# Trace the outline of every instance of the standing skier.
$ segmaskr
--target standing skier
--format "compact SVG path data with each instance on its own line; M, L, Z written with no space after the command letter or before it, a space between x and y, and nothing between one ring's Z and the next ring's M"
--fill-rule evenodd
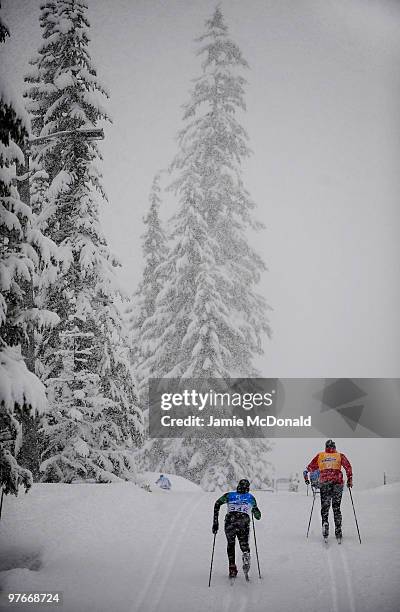
M347 487L352 488L352 468L350 463L345 455L336 451L336 446L334 440L328 440L325 445L325 452L321 452L316 455L307 467L307 472L311 473L318 469L320 473L319 478L320 487L322 530L323 538L327 540L329 533L329 511L332 500L332 507L334 516L335 528L335 535L340 544L342 537L342 517L340 507L343 490L343 480L342 467L345 469L347 477ZM306 472L304 475L306 484L309 484L308 476Z
M218 520L220 506L227 503L227 513L225 517L225 532L227 540L227 550L229 565L229 578L235 578L238 572L235 561L235 539L237 536L242 553L243 569L247 580L250 567L250 552L249 543L250 521L250 514L251 512L258 521L261 517L261 513L254 497L249 491L251 485L247 479L241 479L238 484L236 492L230 492L226 493L215 502L214 509L214 519L212 529L213 535L218 532L219 524Z

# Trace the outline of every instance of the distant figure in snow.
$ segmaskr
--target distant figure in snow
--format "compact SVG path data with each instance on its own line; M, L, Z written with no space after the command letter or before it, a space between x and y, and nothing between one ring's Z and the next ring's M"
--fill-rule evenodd
M324 539L327 539L329 532L329 512L331 501L334 517L336 538L341 542L342 536L342 517L340 508L343 490L343 479L342 468L345 469L347 477L347 487L352 488L352 468L350 463L345 455L336 451L336 446L334 440L328 440L325 445L325 451L318 453L307 467L306 472L313 473L316 469L320 472L319 476L321 507L322 531ZM306 473L305 478L306 485L310 483Z
M251 512L258 521L261 517L261 513L254 497L249 491L251 485L247 479L241 479L238 484L236 492L230 492L226 493L215 502L214 509L214 519L212 529L213 534L217 534L219 527L219 510L222 504L227 504L227 513L225 517L225 523L224 527L227 540L227 550L229 565L229 578L235 578L238 572L235 561L235 539L237 536L242 553L243 570L247 579L250 566L250 552L249 543L250 521Z
M289 485L289 491L294 492L298 492L298 488L300 483L300 481L298 473L296 473L294 477L292 474Z
M160 474L160 476L156 482L155 484L159 486L161 488L165 490L170 490L172 485L171 484L170 480L165 476L162 474Z

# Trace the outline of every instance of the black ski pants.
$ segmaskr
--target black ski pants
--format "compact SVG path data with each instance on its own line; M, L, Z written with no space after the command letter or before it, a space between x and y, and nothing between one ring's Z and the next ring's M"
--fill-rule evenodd
M242 552L249 552L250 517L247 513L239 512L228 512L225 518L225 532L227 540L227 553L230 566L235 564L235 538L237 537Z
M328 522L329 510L332 501L332 507L334 516L335 528L336 533L339 533L341 529L342 517L340 507L343 490L343 484L335 483L327 482L329 483L322 483L320 486L321 512L322 524Z

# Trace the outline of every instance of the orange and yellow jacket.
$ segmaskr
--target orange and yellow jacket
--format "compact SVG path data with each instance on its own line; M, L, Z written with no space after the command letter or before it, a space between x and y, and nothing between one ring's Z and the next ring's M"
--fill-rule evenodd
M326 451L318 453L313 459L307 467L308 473L318 469L321 473L319 478L320 484L328 482L343 484L342 466L344 468L348 479L352 479L352 468L350 463L346 456L342 453L340 453L333 449L327 449Z

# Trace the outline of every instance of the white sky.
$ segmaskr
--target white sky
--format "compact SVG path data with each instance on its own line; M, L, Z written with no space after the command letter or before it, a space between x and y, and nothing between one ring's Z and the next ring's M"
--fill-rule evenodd
M249 134L253 155L244 166L244 183L258 205L257 217L267 225L267 231L252 239L269 267L260 289L272 306L271 321L274 336L258 366L265 377L398 377L400 368L399 281L399 164L400 4L394 0L229 0L220 4L231 32L249 63L247 95L248 113L241 119ZM134 289L141 272L140 234L149 190L155 172L169 164L176 150L175 136L181 127L181 105L187 100L190 80L199 74L199 60L195 55L194 38L202 33L204 21L216 5L208 0L88 0L92 58L102 80L111 92L109 108L115 123L107 128L104 144L104 184L111 202L103 217L111 247L124 263L120 278L130 292ZM29 57L40 43L38 0L3 0L3 14L13 36L2 53L1 66L16 92L20 92ZM354 449L362 465L378 461L380 468L392 459L397 444L369 440L363 443L375 452L364 452L360 441L343 441L343 451ZM298 448L300 467L313 456L317 440L304 447L305 441L287 441ZM296 468L282 441L274 454L283 471ZM169 201L163 217L168 217L174 205Z

